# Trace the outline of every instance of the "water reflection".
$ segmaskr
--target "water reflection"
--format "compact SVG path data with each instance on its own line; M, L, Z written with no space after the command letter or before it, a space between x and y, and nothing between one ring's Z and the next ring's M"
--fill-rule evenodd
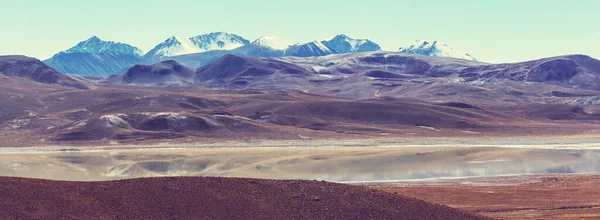
M346 182L361 181L388 181L403 180L438 179L473 177L496 176L532 174L571 174L600 173L600 151L596 150L571 150L549 149L536 149L523 152L520 154L498 154L486 155L486 160L471 160L463 161L464 155L446 155L438 160L426 160L419 163L414 169L376 172L371 176L363 176L363 178L349 177L339 179L330 175L329 180ZM381 164L382 167L391 166L396 166L393 164Z
M106 180L158 176L215 176L283 179L298 179L321 180L344 182L367 181L387 181L492 176L530 174L552 174L595 173L600 172L600 150L576 149L539 149L488 147L441 147L411 148L355 147L329 148L223 148L128 150L56 152L0 153L0 175L67 180Z

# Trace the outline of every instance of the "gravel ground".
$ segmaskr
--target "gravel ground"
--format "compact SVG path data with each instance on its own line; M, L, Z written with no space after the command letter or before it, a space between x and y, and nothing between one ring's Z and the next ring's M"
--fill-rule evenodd
M480 216L445 206L431 204L420 200L397 195L365 187L317 181L246 179L208 177L150 178L103 182L74 182L0 177L0 211L2 218L11 219L447 219L486 219Z
M506 177L474 178L455 180L445 180L430 182L413 182L408 185L404 183L391 183L372 185L374 188L424 200L435 203L470 211L490 217L501 219L600 219L600 175L582 175L529 175Z

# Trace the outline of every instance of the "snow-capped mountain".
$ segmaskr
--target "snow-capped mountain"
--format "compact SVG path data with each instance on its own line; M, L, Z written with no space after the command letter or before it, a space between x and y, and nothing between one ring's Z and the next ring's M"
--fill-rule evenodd
M70 49L60 52L49 59L42 61L57 70L65 73L88 76L107 76L118 73L125 70L135 64L142 62L143 51L136 47L127 44L111 41L104 41L96 36L92 37L79 43Z
M321 41L324 45L328 47L333 52L337 54L344 53L357 52L361 52L376 51L381 49L379 45L369 40L365 39L355 39L351 38L344 34L340 34L330 39Z
M163 42L154 47L154 48L144 55L144 58L149 59L153 58L157 58L187 54L194 53L202 52L202 50L194 45L188 38L184 38L174 36L169 38Z
M367 39L354 39L345 35L338 35L332 38L293 45L286 41L273 36L267 36L261 37L251 42L238 35L224 32L216 32L188 38L178 37L171 37L156 46L142 57L142 50L130 45L111 41L103 41L95 36L79 43L75 46L52 57L44 62L56 69L66 73L90 76L106 76L121 73L133 65L152 63L171 59L193 67L199 67L217 59L227 54L250 57L271 57L294 56L300 57L319 56L342 53L374 51L380 50L380 46Z
M203 51L218 50L230 50L249 44L250 42L242 37L238 35L233 34L224 32L215 32L207 34L191 37L190 40L192 43Z
M356 52L364 52L377 51L381 49L379 45L369 40L365 39L355 39L343 34L341 34L334 37L328 39L301 44L296 44L291 46L285 51L284 56L296 56L300 57L317 56L322 56L332 54L338 54Z
M468 60L477 61L477 59L470 55L466 53L455 49L444 43L440 41L436 41L430 42L422 40L416 40L413 44L407 47L398 49L402 52L416 54L439 57L447 57L463 59Z
M259 38L252 42L252 44L267 48L270 48L276 50L285 50L290 47L293 44L289 42L273 36L265 36Z
M100 53L104 53L123 54L132 56L139 57L143 56L143 51L136 47L127 44L111 41L104 41L96 36L93 36L88 39L79 43L73 47L63 52L66 53L90 53L95 54Z
M284 56L310 57L311 56L322 56L332 54L334 53L331 49L319 41L314 41L312 42L300 44L296 44L291 46L284 52Z
M188 38L172 37L168 39L156 46L145 55L144 58L149 59L156 59L164 57L168 57L214 50L230 50L241 47L250 43L249 41L237 35L224 32L215 32L213 33L206 34Z

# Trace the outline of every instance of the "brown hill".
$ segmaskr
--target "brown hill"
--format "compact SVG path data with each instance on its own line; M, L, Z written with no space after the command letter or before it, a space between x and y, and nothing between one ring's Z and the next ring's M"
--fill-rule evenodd
M19 77L8 77L0 80L0 113L0 146L29 146L85 144L92 145L104 145L112 142L144 144L158 141L195 142L210 139L302 139L308 137L314 139L380 137L384 135L407 136L542 135L560 135L584 133L598 128L600 109L593 106L542 104L506 104L500 100L491 100L487 102L432 102L415 99L381 97L365 100L354 100L286 90L248 90L177 87L172 88L129 86L99 85L93 89L85 90L39 83Z
M32 80L38 82L48 84L54 84L82 89L89 89L90 85L64 73L59 72L36 59L24 56L0 56L0 75L4 75L10 77L18 77Z
M316 181L303 181L297 180L287 181L252 179L239 179L204 177L190 178L157 178L137 179L107 182L71 182L16 178L0 178L0 212L4 218L29 219L37 218L50 219L68 218L73 219L447 219L486 219L479 216L455 209L364 187Z
M167 60L155 64L149 65L138 64L132 67L122 74L114 75L108 78L107 82L119 84L153 85L166 86L184 86L193 84L193 79L195 75L195 69L186 67L175 61Z

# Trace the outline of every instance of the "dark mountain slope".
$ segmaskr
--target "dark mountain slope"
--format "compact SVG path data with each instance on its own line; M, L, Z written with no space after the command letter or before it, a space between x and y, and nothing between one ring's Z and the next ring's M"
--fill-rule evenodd
M73 77L55 70L37 59L24 56L0 56L0 74L11 77L17 77L24 78L47 84L53 84L84 89L90 89L89 85Z

